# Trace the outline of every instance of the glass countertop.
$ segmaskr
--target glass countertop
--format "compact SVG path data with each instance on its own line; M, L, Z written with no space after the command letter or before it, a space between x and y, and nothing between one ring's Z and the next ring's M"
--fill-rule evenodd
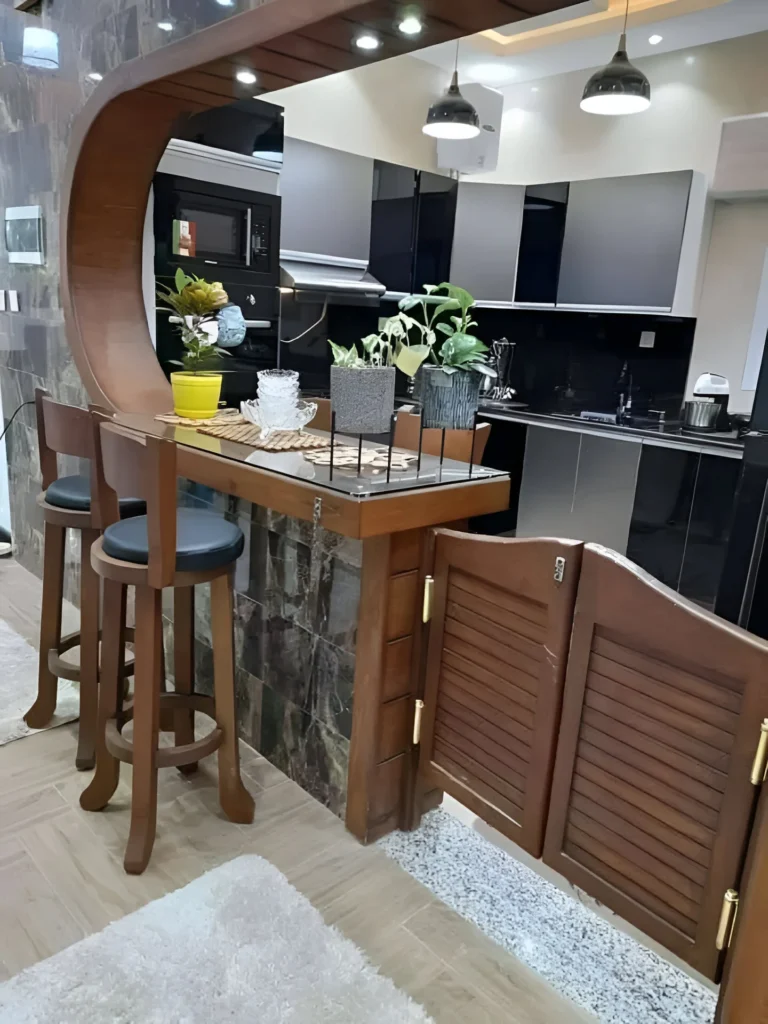
M366 498L411 491L508 478L507 472L446 459L441 464L438 457L422 454L420 468L415 463L405 471L392 469L388 483L386 468L362 467L359 476L356 465L352 468L335 466L331 477L330 466L314 464L306 459L304 451L288 452L267 452L239 443L210 436L188 427L167 424L149 415L135 414L117 414L115 422L143 433L172 440L178 445L211 454L302 482L316 485L352 498ZM357 448L358 439L337 434L335 442ZM387 446L363 440L363 450ZM330 437L326 432L307 430L319 436ZM406 451L396 447L393 451Z

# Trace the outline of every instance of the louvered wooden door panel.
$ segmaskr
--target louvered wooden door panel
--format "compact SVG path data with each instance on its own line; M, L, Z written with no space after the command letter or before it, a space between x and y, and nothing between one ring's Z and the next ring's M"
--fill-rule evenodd
M419 769L427 786L444 789L535 856L541 855L576 587L578 581L582 544L573 541L500 539L436 530L434 607L430 627ZM565 560L562 581L555 580L557 558Z
M749 775L763 719L768 713L768 644L689 603L620 556L594 545L585 546L566 683L544 858L552 867L713 979L720 968L714 940L724 892L738 883L755 796Z

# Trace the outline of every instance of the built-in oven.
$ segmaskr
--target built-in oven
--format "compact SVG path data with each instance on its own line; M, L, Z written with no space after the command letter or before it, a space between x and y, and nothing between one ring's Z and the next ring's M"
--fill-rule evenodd
M157 173L154 179L154 221L157 269L159 273L172 275L179 266L191 273L218 281L237 270L254 286L278 286L279 275L280 197L167 174Z

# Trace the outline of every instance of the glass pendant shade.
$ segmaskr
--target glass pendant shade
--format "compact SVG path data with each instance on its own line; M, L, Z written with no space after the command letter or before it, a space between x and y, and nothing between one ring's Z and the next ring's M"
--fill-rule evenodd
M629 61L626 50L626 35L622 34L618 49L610 63L595 73L586 85L581 103L581 109L590 113L604 115L620 115L636 113L647 109L651 102L651 86L646 76Z
M430 107L425 125L422 130L426 134L439 139L471 139L480 134L480 123L476 109L461 94L458 83L458 73L454 72L452 83L444 95Z

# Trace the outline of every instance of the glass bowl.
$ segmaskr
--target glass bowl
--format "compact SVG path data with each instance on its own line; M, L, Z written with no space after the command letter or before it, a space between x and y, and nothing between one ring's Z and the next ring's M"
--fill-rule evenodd
M262 404L258 399L241 402L241 413L246 421L261 428L261 436L263 440L276 430L301 430L313 420L317 412L317 403L301 401L297 403L287 403L282 408L272 403Z

